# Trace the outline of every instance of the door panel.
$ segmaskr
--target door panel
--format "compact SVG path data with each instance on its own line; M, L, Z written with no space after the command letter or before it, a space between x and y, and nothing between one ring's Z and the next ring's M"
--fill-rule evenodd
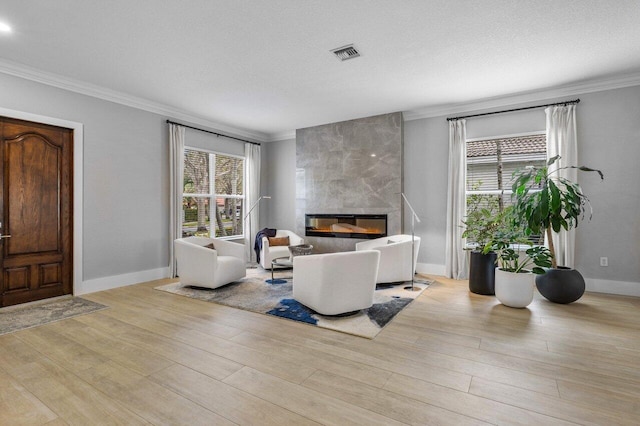
M6 248L5 253L9 256L27 253L59 252L60 208L58 186L60 182L59 170L61 166L61 147L53 145L38 134L28 133L12 139L6 139L5 176L7 180L8 220L5 222L10 229L12 237L5 242ZM34 233L39 238L33 238Z
M0 118L1 133L0 144L0 175L2 179L1 213L2 233L11 237L0 240L0 261L2 269L0 276L0 306L4 306L72 293L72 208L72 169L72 130L52 126L10 119Z

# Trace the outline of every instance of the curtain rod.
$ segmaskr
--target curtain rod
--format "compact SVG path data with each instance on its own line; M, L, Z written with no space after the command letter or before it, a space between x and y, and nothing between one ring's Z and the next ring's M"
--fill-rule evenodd
M575 99L575 100L553 103L541 105L525 107L506 110L475 114L471 115L455 117L451 117L446 119L448 121L453 121L468 118L490 115L504 113L526 110L531 109L541 108L551 106L577 104L580 102L580 99Z
M167 118L166 123L171 124L173 124L188 128L207 133L213 134L219 137L221 136L224 137L244 142L260 146L262 144L255 142L254 142L239 138L231 136L226 135L219 133L203 129L191 126L176 122L175 122L168 119Z

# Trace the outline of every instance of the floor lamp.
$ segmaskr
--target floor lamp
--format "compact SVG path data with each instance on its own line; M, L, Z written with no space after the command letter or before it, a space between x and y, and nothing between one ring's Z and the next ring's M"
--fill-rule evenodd
M423 290L419 287L414 287L415 261L415 220L420 224L420 220L415 211L404 194L405 193L401 193L402 198L406 203L410 210L412 215L411 220L412 247L411 277L411 286L404 287L405 290L416 291L420 291Z
M257 262L252 262L253 252L254 251L251 245L252 241L252 231L251 220L249 220L249 246L250 254L248 268L257 268ZM245 216L243 220L246 222L246 220L254 209L259 203L263 199L271 199L271 196L260 196L250 207L249 211Z

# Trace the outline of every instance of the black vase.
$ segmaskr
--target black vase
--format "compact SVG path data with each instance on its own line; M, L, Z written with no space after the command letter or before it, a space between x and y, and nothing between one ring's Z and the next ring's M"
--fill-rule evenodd
M470 258L469 290L474 293L484 295L495 295L495 273L497 254L493 252L486 254L473 251Z
M559 267L557 268L549 269L545 274L537 275L535 280L538 291L548 300L555 303L566 304L571 303L579 299L584 294L585 288L585 282L583 277L577 270L566 267Z

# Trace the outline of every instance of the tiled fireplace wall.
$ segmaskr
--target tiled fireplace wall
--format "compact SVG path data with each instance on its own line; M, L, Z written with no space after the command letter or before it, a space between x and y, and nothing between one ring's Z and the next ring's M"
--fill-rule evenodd
M296 233L303 236L307 242L314 245L314 252L332 252L353 250L358 239L308 237L304 236L305 214L335 214L388 214L388 236L401 232L401 211L403 132L403 115L399 112L296 130Z

